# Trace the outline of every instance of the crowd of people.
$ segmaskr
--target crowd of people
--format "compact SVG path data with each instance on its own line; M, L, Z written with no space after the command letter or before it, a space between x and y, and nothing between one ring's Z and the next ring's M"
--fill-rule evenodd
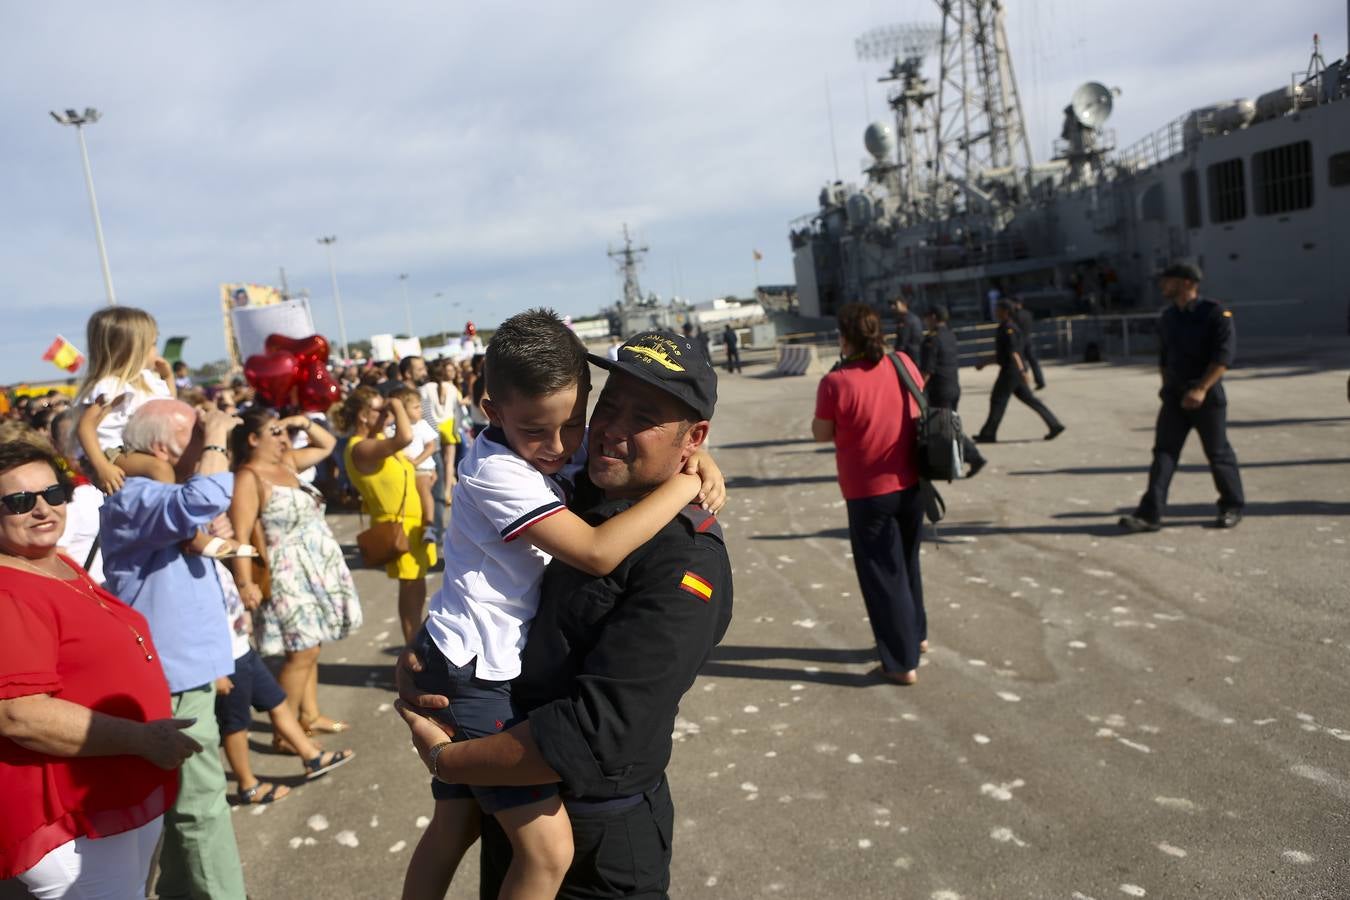
M485 862L505 897L551 897L598 877L572 861L608 856L637 889L666 889L670 799L663 778L677 703L731 619L730 566L713 513L725 497L723 476L703 449L716 397L716 374L699 345L659 331L637 335L604 357L590 356L560 318L537 309L504 322L484 358L464 363L406 357L393 366L338 371L343 399L327 412L268 408L245 386L201 388L158 356L155 320L141 310L118 306L95 312L88 325L89 366L78 394L13 408L0 425L0 793L22 800L0 825L0 879L17 878L34 897L142 897L158 845L155 891L162 898L243 898L246 892L229 806L274 803L292 791L253 774L248 737L256 712L270 720L274 752L295 755L300 775L315 779L353 760L354 752L318 743L353 726L325 713L317 668L321 649L362 627L364 603L325 514L329 500L356 499L370 521L358 539L364 557L394 581L406 655L399 668L403 715L433 777L434 818L409 866L404 897L443 896L459 858L482 830ZM590 579L598 610L624 606L613 627L590 615L588 650L556 655L556 602ZM592 363L612 370L588 431L585 415ZM482 761L492 736L530 748L493 768ZM635 858L617 840L646 827L654 857ZM443 556L444 581L428 606L426 579ZM665 609L673 593L687 609L678 616ZM570 584L561 595L549 590L550 577ZM477 759L457 751L482 743Z

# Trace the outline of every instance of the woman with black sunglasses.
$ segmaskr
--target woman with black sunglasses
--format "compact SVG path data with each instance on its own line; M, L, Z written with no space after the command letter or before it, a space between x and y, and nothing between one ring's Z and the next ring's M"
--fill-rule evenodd
M36 896L64 896L76 887L81 897L141 897L165 812L172 806L178 790L177 768L202 746L182 732L192 721L171 719L168 687L145 618L93 583L78 564L58 552L72 486L60 469L53 449L35 440L0 442L0 793L6 809L0 817L0 880L16 877Z

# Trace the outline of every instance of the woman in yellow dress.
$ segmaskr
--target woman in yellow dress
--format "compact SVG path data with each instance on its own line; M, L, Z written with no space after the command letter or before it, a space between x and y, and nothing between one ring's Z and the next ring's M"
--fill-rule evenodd
M351 393L336 412L335 419L340 430L351 434L343 455L347 476L360 494L365 509L374 522L401 521L408 538L409 550L386 565L386 575L398 581L398 610L405 643L409 641L421 625L426 603L426 574L436 561L436 547L423 541L423 514L416 486L415 471L411 461L401 451L412 441L412 424L402 403L389 401L372 388L360 387ZM395 426L392 436L385 435L389 422Z

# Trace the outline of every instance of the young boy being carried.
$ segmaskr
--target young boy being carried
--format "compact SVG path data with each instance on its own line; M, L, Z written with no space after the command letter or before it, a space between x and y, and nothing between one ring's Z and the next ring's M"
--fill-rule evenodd
M510 701L509 682L520 673L520 655L538 603L544 568L553 556L595 575L608 574L695 500L715 510L725 498L721 474L704 453L693 458L688 469L624 512L594 528L567 508L577 477L586 467L584 446L589 373L585 347L553 311L536 309L511 317L497 330L487 350L485 411L491 424L476 440L460 464L452 515L444 542L445 572L442 589L431 600L427 621L410 645L424 662L416 681L420 691L448 696L451 704L439 715L460 740L495 734L518 722ZM514 855L500 897L554 898L573 857L571 827L556 784L483 788L432 782L435 815L414 853L405 879L403 899L443 897L462 855L477 837L480 813L494 815L511 841Z

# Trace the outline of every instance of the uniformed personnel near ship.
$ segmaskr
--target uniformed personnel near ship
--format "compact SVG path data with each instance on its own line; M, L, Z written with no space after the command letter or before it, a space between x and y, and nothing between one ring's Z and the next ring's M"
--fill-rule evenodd
M949 313L945 306L935 305L925 310L924 321L927 328L922 342L918 364L925 381L925 393L930 406L957 411L961 392L959 381L959 348L957 339L949 324ZM970 465L965 477L973 477L988 463L969 435L962 431L963 457Z
M606 577L595 577L555 559L545 571L537 614L526 638L512 700L528 718L500 734L445 745L439 726L407 709L403 712L423 759L436 747L435 777L465 784L539 784L558 780L574 831L575 854L558 896L566 900L606 897L663 898L669 896L674 809L666 777L678 704L728 627L732 614L732 571L720 527L713 516L692 505ZM717 397L717 374L697 343L674 334L647 331L626 341L615 360L590 355L591 362L610 371L589 424L587 477L577 483L576 505L594 522L608 518L675 475L695 450L704 446ZM512 846L492 817L483 818L481 896L497 898ZM403 703L443 706L445 701L418 695L408 676L406 652L396 674Z
M1189 262L1174 262L1160 273L1160 290L1169 303L1159 317L1159 365L1162 381L1161 398L1148 485L1134 513L1120 518L1119 525L1128 532L1151 532L1160 530L1169 488L1183 446L1192 428L1198 433L1219 495L1216 528L1232 528L1240 522L1245 501L1236 455L1227 437L1227 401L1222 379L1234 357L1236 339L1232 313L1213 299L1199 297L1200 269Z
M902 293L893 302L893 308L897 315L897 325L894 342L894 349L909 356L917 366L919 360L924 328L918 316L912 311L909 297Z
M1034 317L1030 310L1026 308L1025 304L1021 297L1013 298L1015 312L1014 319L1016 324L1022 335L1024 344L1023 351L1024 360L1033 378L1036 390L1044 390L1046 384L1035 345L1033 332L1034 326Z
M1007 407L1009 397L1014 396L1038 414L1049 429L1044 439L1052 440L1064 431L1065 427L1045 405L1035 397L1027 383L1028 372L1024 360L1024 340L1022 334L1013 321L1014 305L1008 298L997 300L995 311L997 322L995 337L995 356L976 365L977 371L993 361L999 365L999 373L991 394L988 418L974 439L978 443L996 443L998 429Z

